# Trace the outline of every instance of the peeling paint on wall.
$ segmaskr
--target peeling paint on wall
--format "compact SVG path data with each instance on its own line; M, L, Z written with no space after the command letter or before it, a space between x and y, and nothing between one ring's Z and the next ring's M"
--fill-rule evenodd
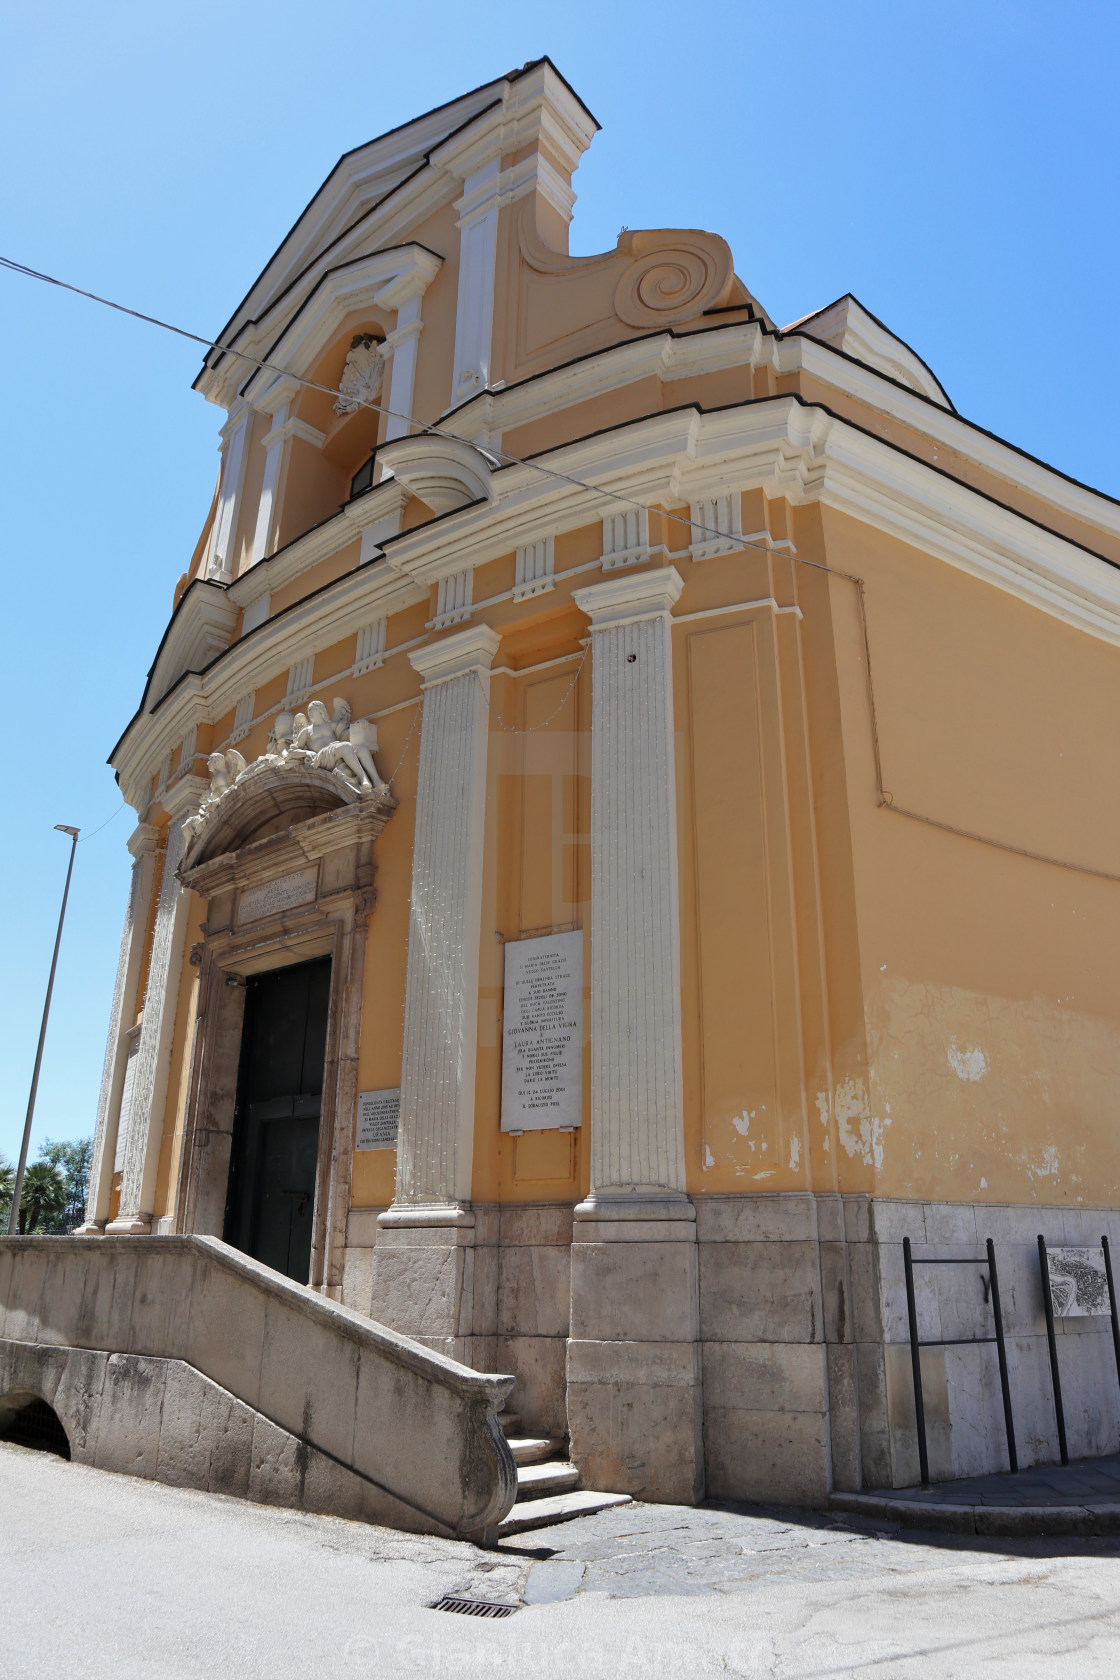
M948 1061L959 1078L968 1082L976 1082L983 1078L988 1069L988 1062L982 1049L974 1048L962 1051L955 1042L951 1041L947 1050Z

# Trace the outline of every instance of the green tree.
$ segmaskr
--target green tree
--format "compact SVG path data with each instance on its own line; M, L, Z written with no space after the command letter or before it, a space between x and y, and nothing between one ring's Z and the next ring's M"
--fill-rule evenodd
M3 1154L0 1154L0 1235L6 1234L12 1196L14 1189L15 1169Z
M39 1160L61 1171L66 1185L66 1204L61 1214L43 1225L43 1230L58 1233L71 1230L84 1220L92 1152L92 1137L62 1142L46 1139L39 1149Z
M67 1204L67 1187L65 1175L61 1169L44 1160L40 1160L28 1167L25 1172L20 1200L19 1221L19 1234L34 1233L42 1221L48 1230L65 1216Z

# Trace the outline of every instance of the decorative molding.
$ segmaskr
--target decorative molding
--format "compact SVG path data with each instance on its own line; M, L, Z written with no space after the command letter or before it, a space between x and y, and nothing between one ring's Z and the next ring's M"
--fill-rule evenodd
M488 680L492 663L500 645L501 637L488 626L478 625L410 652L408 658L413 667L422 676L424 689L463 675L475 674Z
M238 695L273 678L308 646L327 647L381 611L392 613L422 601L439 576L487 563L529 543L601 522L604 494L614 490L647 504L678 505L725 492L727 484L800 504L832 505L985 580L1091 635L1120 646L1120 571L1102 558L813 405L783 396L705 414L692 407L661 412L542 454L548 467L589 482L587 491L571 486L558 501L555 481L526 466L511 465L492 475L493 499L400 534L386 543L387 563L349 572L271 621L269 634L229 646L204 674L183 676L173 697L152 716L139 713L112 754L127 800L140 809L157 755L170 750L192 721L211 721L233 706ZM226 590L196 583L184 598L153 669L148 706L166 692L157 679L174 667L192 628L192 596L219 603L237 619ZM351 509L315 536L319 555L335 552L353 537ZM962 426L955 416L899 390L895 394L953 430ZM280 560L266 562L232 587L232 601L243 600L259 571L266 580ZM372 520L385 487L379 486L352 506ZM800 340L814 355L847 368L851 365L823 346ZM882 377L857 368L861 378L883 385Z
M273 813L296 806L306 798L303 781L328 789L339 803L369 795L391 797L372 757L377 748L377 725L370 719L353 720L350 704L345 698L335 697L333 716L323 701L311 701L306 719L285 710L276 715L266 751L249 764L235 749L210 753L207 763L211 783L183 826L188 838L187 867L191 867L212 848L214 829L229 831L246 801L263 801Z
M377 454L383 469L390 471L402 485L439 515L456 510L475 501L494 500L493 468L477 447L460 439L430 434L422 434L414 437L401 437L382 447Z
M285 706L289 707L307 698L313 688L314 654L299 660L289 667L285 695Z
M305 442L317 450L321 450L326 442L326 433L297 417L284 419L273 427L263 440L263 448L270 454L289 440L294 438Z
M690 516L693 522L711 532L719 532L718 536L695 536L692 545L692 560L697 562L741 550L743 545L741 492L736 490L725 494L701 498L690 503Z
M246 636L266 622L269 616L271 597L268 592L257 597L246 606L243 613L241 631L242 637Z
M832 304L784 329L784 334L797 332L831 346L857 361L916 391L944 409L952 410L952 406L942 386L925 363L912 350L872 316L850 293Z
M512 599L517 602L551 591L555 588L554 567L554 544L551 536L517 548L515 560L515 584Z
M357 676L382 666L385 656L387 619L383 616L359 628L357 635L355 663L352 674Z
M246 736L250 731L254 721L255 691L251 690L238 700L235 708L233 725L230 738L232 742L237 742Z
M467 569L439 579L437 590L437 610L435 618L429 622L428 629L441 630L468 620L472 613L473 570Z
M397 307L395 300L421 295L442 266L442 258L421 245L414 243L352 256L349 260L332 264L304 296L285 327L268 347L267 359L274 367L277 363L298 376L306 376L337 335L349 315L369 309ZM243 395L256 406L272 412L282 402L292 401L291 379L261 367L245 381Z
M603 548L601 564L604 571L648 563L650 556L648 521L648 509L629 507L607 515L602 518Z
M237 624L238 610L224 588L209 581L197 581L187 589L169 625L151 670L145 690L144 704L155 705L186 672L200 670L230 645Z

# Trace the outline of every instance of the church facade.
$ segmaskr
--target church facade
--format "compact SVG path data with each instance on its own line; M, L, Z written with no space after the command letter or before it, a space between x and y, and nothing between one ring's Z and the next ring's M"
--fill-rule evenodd
M822 1502L830 1492L918 1479L903 1256L970 1261L996 1242L1022 1463L1055 1457L1036 1237L1077 1246L1120 1231L1120 977L1120 736L1120 507L961 417L924 361L851 296L781 330L736 273L724 239L698 230L627 231L601 256L569 255L573 173L598 124L552 65L540 60L344 156L270 259L207 355L196 388L223 413L219 485L134 715L111 757L138 824L96 1132L87 1234L207 1234L476 1370L516 1375L511 1405L531 1433L565 1439L586 1486L681 1502L709 1495ZM924 1273L919 1314L924 1354L930 1454L938 1476L1003 1467L999 1390L992 1331L981 1263ZM1071 1452L1115 1451L1120 1405L1105 1319L1059 1324Z

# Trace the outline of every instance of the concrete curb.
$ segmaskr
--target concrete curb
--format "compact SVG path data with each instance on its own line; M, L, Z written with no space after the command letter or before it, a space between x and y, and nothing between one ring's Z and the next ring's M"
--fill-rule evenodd
M1120 1502L1090 1506L1062 1505L1032 1507L1020 1506L971 1505L901 1499L870 1494L841 1493L830 1496L829 1509L839 1513L889 1521L929 1531L1024 1538L1043 1535L1094 1537L1120 1534Z

